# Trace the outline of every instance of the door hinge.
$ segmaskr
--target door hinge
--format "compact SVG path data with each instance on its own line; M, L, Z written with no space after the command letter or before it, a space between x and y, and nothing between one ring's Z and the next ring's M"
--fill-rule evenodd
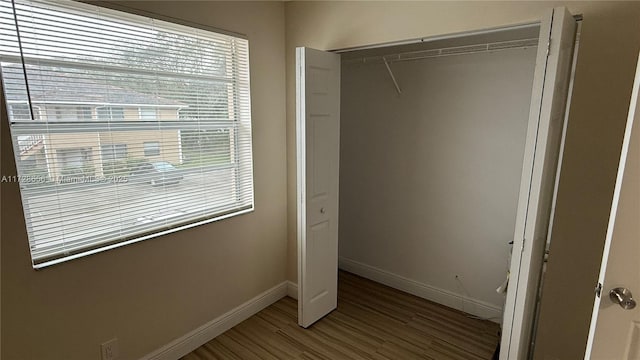
M525 240L526 240L523 236L521 248L521 253L523 253L525 248Z
M595 288L595 293L597 297L601 297L602 288L602 284L600 283L598 283Z
M549 56L550 50L550 45L551 41L550 39L547 43L546 55Z

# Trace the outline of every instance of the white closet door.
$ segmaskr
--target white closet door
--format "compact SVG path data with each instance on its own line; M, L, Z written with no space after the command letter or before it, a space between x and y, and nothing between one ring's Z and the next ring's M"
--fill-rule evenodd
M297 169L298 231L298 321L301 326L308 327L337 307L338 231L339 132L340 128L340 55L307 48L296 48L297 90Z
M576 21L564 7L552 9L547 19L542 20L534 80L522 175L510 272L510 280L505 307L500 359L520 360L527 358L530 345L545 245L550 231L549 225L552 211L554 190L566 107L576 30Z

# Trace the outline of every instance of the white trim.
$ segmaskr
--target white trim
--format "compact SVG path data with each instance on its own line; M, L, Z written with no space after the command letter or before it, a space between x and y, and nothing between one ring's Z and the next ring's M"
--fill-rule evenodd
M510 281L505 304L505 313L502 334L500 360L526 359L532 347L533 330L536 314L536 304L542 272L544 252L551 223L551 209L553 205L553 193L556 182L562 131L568 97L568 90L577 25L565 7L556 7L549 12L547 18L542 24L535 70L525 149L525 160L522 172L510 272ZM567 64L562 59L569 56ZM558 109L559 104L563 104L562 108Z
M291 281L287 281L287 296L288 296L296 300L298 300L298 288L297 284Z
M174 360L182 357L221 334L286 296L288 290L289 282L285 281L277 285L246 302L184 335L174 340L154 351L142 357L140 360Z
M413 280L360 262L342 257L339 257L339 268L374 281L451 308L463 311L472 315L490 320L497 323L502 317L502 309L496 306L483 301L471 298Z
M242 210L230 212L220 216L178 226L165 230L138 237L108 245L103 246L85 251L81 251L67 256L39 263L33 264L33 268L37 270L43 268L75 259L94 254L113 249L165 235L206 224L241 215L249 213L254 211L253 202L251 207Z
M171 105L155 104L133 103L114 103L96 102L74 101L52 101L48 100L46 101L34 101L33 104L52 105L80 105L100 107L139 107L170 108L183 108L185 105L177 105L179 104ZM8 100L6 103L10 105L15 104L28 104L28 101L14 100ZM41 105L34 105L34 108L39 107Z
M558 192L560 179L562 172L562 167L564 159L564 153L571 105L571 101L573 94L574 83L579 47L579 36L580 35L582 23L577 21L576 36L572 58L573 58L570 73L569 85L565 110L562 133L560 143L558 160L554 185L548 230L545 247L545 257L547 257L550 251L550 246L552 238L552 231L554 226ZM545 272L543 263L539 284L537 291L537 298L535 308L535 316L533 320L533 325L531 339L531 343L535 344L539 322L539 315L540 310ZM533 357L533 346L529 349Z
M305 202L306 182L306 148L305 144L306 124L304 117L306 110L306 104L302 98L305 85L305 48L298 47L296 50L296 153L296 167L297 175L296 194L297 216L296 220L297 228L296 234L297 246L297 263L298 271L297 286L298 294L296 298L299 299L298 304L298 324L302 326L303 310L303 291L305 284L304 272L305 262L304 256L306 249L306 206Z

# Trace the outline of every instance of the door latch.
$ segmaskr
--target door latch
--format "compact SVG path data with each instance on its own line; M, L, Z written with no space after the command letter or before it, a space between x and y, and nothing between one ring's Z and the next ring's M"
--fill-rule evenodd
M595 292L596 296L600 298L601 296L602 288L602 284L600 283L598 283L595 288Z

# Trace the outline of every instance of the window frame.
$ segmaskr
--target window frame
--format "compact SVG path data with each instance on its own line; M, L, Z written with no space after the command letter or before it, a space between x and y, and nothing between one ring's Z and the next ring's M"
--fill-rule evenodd
M143 143L143 153L145 157L151 157L160 156L161 154L161 146L159 141L146 141L144 142ZM148 145L150 145L151 144L155 144L155 148L153 149L153 153L148 153L151 152L151 149L148 149Z
M23 106L27 107L25 109L28 114L29 112L29 104L23 103L15 103L11 104L8 104L7 109L9 117L12 118L16 117L16 111L15 107L18 106ZM38 120L41 118L41 107L36 105L31 104L31 108L33 109L33 114L35 119ZM18 117L22 117L21 113Z
M155 121L159 120L159 111L157 108L149 107L139 107L138 110L139 119L142 121ZM153 114L150 118L149 114L145 114L145 110L153 110Z
M99 121L120 120L125 120L126 116L125 107L123 106L117 106L109 105L107 106L100 106L96 107L96 116ZM123 116L114 117L114 110L121 113ZM106 110L108 117L103 116Z
M100 146L101 162L117 161L126 160L128 155L128 144L124 143L119 143L105 144L101 143ZM118 156L119 153L124 153L123 157ZM105 157L105 153L109 155ZM107 149L107 151L104 150ZM124 151L121 150L124 149Z

